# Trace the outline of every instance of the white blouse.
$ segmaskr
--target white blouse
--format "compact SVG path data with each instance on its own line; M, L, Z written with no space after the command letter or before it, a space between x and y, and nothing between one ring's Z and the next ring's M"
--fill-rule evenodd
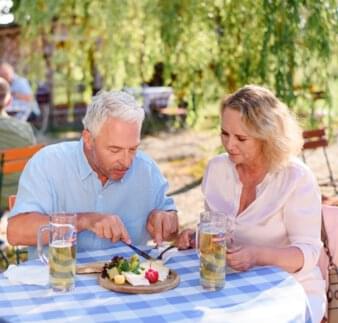
M315 296L325 303L325 283L317 265L322 245L320 237L321 219L321 195L315 179L309 168L298 159L294 158L290 161L288 166L277 171L268 173L260 184L256 188L256 199L241 213L236 217L235 240L240 244L250 244L271 247L282 247L293 246L297 247L304 253L304 265L302 269L293 275L303 286L307 294ZM238 213L242 184L239 179L234 163L229 159L226 153L213 158L208 164L201 187L205 198L206 207L215 211Z

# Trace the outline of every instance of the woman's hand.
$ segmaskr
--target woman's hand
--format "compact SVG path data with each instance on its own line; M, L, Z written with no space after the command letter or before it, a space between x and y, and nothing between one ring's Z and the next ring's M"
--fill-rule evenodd
M178 249L182 250L191 248L195 248L195 231L194 231L191 229L185 229L179 234L177 239L176 240L175 244Z
M227 250L226 259L228 265L235 270L240 271L245 271L253 267L257 264L257 247L253 246L235 246Z

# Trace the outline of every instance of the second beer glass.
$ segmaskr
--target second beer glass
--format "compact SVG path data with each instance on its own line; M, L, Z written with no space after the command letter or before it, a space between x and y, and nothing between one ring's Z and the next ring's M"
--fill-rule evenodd
M222 213L210 211L201 212L200 221L197 230L197 246L200 258L200 278L202 287L209 290L217 290L223 288L225 283L226 263L225 257L226 251L226 240L227 222L226 215Z

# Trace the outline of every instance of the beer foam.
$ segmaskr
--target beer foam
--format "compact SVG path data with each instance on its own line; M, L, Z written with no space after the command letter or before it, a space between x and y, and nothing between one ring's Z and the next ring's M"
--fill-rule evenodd
M56 240L52 242L49 246L50 247L57 248L61 248L72 247L72 242L67 241L63 240Z

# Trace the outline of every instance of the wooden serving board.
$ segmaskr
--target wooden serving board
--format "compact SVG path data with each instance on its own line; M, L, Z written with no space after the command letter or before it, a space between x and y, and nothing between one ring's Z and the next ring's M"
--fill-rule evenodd
M168 277L165 281L161 282L159 281L153 284L146 286L133 286L128 283L121 285L117 285L107 278L103 278L99 274L98 280L100 285L105 288L113 291L122 293L139 294L148 294L157 293L169 290L175 288L179 284L180 280L179 276L174 270L170 270Z
M103 265L104 267L105 262L93 262L95 263L79 264L76 267L76 274L88 274L101 273L102 271Z

